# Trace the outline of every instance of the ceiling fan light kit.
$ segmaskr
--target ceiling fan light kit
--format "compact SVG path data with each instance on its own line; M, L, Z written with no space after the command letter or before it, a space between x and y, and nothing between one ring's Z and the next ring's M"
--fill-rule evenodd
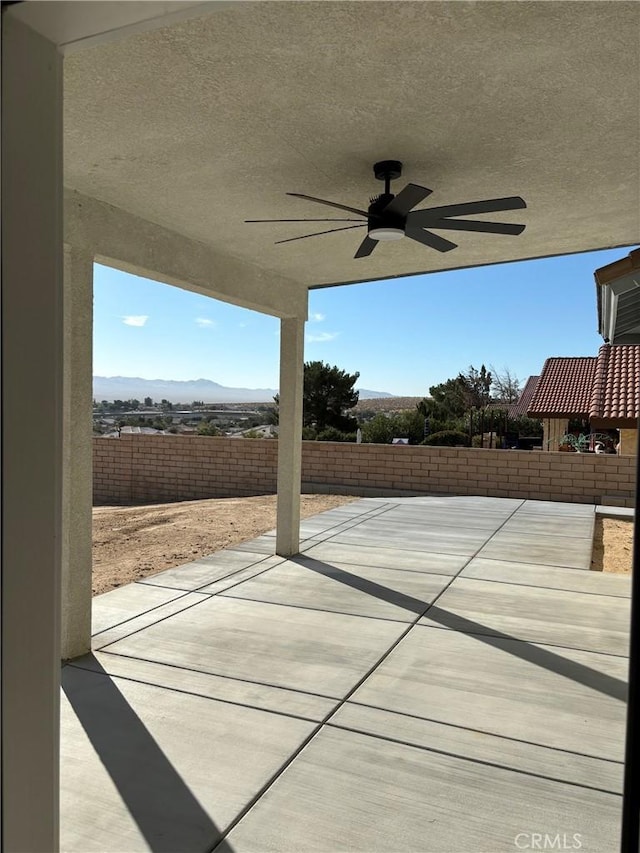
M378 241L392 241L402 239L405 235L404 228L384 227L385 226L379 227L375 226L369 230L368 235L371 239Z
M395 241L406 237L441 252L446 252L456 248L458 244L436 234L432 230L454 230L489 233L516 236L523 232L526 225L456 218L460 216L527 208L525 201L519 196L493 199L414 210L432 191L420 185L409 183L395 196L390 189L391 181L400 177L402 172L402 162L393 160L376 162L373 167L375 178L385 183L384 192L370 199L367 210L352 207L299 193L286 194L337 209L365 218L360 224L340 227L277 241L283 243L366 226L368 232L360 244L354 256L360 258L369 256L380 242ZM244 220L248 222L301 222L305 221L342 222L360 222L354 218L320 219Z

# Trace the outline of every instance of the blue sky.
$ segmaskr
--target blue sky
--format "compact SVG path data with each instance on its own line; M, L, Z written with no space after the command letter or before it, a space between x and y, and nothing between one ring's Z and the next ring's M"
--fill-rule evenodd
M576 255L311 291L304 360L322 360L351 372L360 371L359 387L402 395L424 396L431 386L458 374L471 364L510 368L521 380L539 371L548 356L594 355L602 342L598 332L593 270L628 254L627 248ZM96 265L94 281L94 375L183 380L205 378L226 386L256 388L278 388L279 320L176 288Z

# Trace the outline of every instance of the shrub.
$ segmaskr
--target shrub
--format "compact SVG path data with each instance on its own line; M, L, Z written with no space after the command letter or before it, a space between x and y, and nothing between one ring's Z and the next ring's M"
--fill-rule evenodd
M317 434L317 441L354 442L356 441L356 434L344 432L333 427L327 427Z
M422 444L432 446L468 446L468 436L464 433L452 430L445 430L440 432L434 433L425 438Z

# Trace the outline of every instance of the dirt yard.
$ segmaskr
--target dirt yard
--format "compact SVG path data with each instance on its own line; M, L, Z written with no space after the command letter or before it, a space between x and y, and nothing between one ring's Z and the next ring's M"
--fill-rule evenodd
M624 574L631 573L633 526L633 521L604 518L597 518L595 527L591 570Z
M273 529L276 524L276 496L256 496L258 497L214 499L166 504L128 507L95 507L93 511L93 594L97 595L142 578L234 545ZM353 497L315 494L301 496L301 514L303 518L354 501Z

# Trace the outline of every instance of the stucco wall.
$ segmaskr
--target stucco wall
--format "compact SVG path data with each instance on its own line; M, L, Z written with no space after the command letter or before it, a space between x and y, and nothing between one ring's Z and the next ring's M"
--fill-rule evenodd
M483 495L633 506L635 461L632 457L538 451L510 451L469 448L442 448L320 442L303 442L302 489L308 492L332 492L368 495L438 494ZM120 439L94 438L94 502L98 504L184 500L223 496L238 496L276 492L277 440L250 440L207 437L123 435Z

